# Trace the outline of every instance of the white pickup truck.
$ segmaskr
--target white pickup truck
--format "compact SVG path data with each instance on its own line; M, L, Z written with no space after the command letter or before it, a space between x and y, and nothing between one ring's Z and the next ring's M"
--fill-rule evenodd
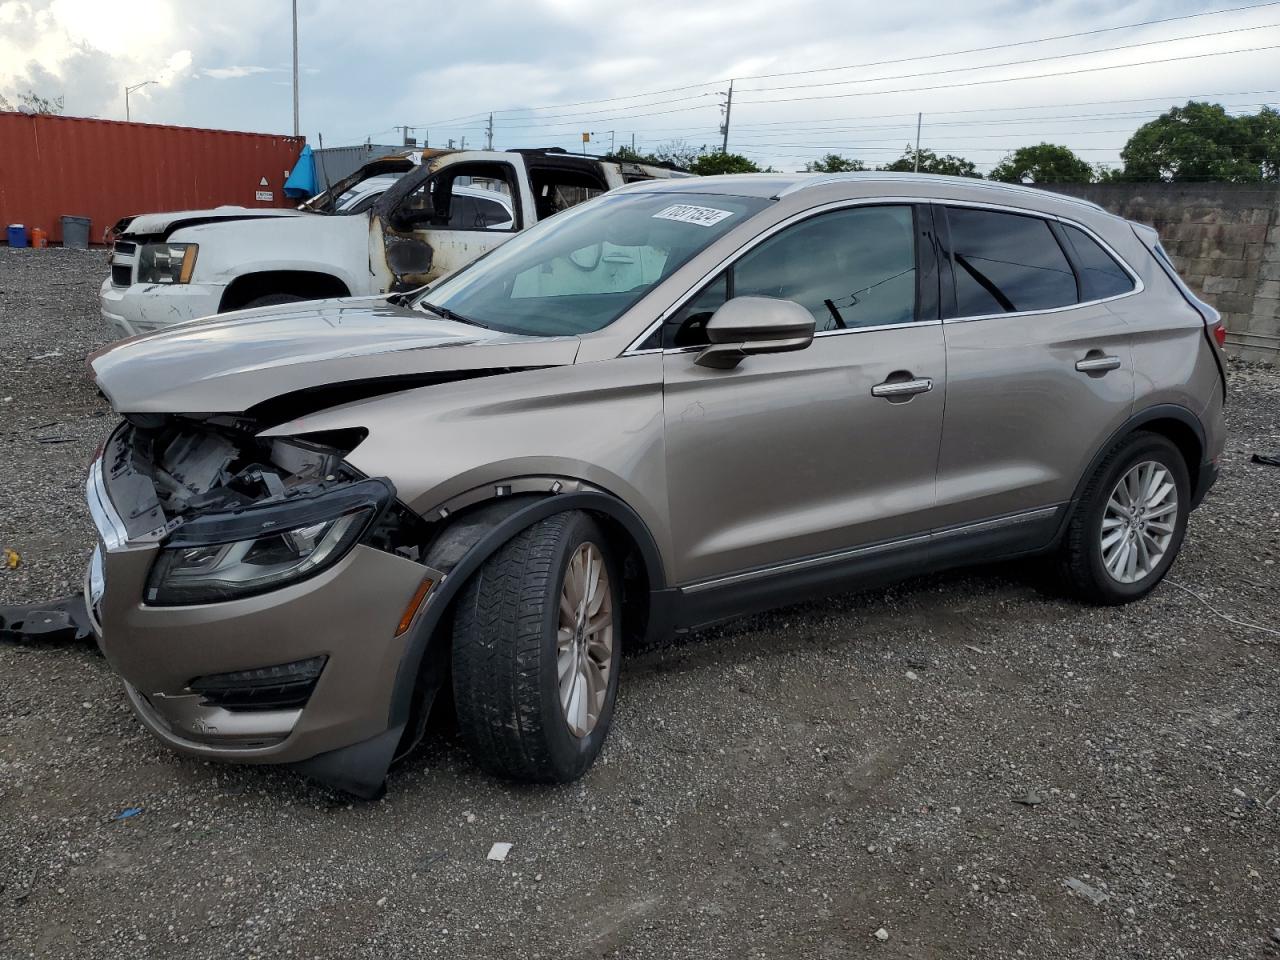
M612 188L638 180L686 175L672 170L635 164L609 162L556 150L476 151L422 150L375 160L295 209L229 207L135 216L117 223L110 275L100 288L101 313L115 334L125 338L214 313L300 300L380 294L422 286L461 267L541 219Z

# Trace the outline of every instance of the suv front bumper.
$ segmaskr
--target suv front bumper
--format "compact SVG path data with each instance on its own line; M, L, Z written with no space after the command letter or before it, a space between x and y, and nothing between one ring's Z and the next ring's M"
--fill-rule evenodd
M391 695L408 635L395 636L400 617L423 579L423 568L414 562L359 544L332 567L307 580L243 599L196 605L159 607L143 603L147 575L161 547L162 531L129 531L123 518L138 515L138 505L114 500L136 487L136 477L108 476L101 457L92 465L86 493L101 538L85 582L93 629L103 654L124 683L132 706L147 729L174 750L202 758L259 763L295 763L375 737L388 730ZM328 659L305 705L293 710L238 710L208 704L188 686L193 678L278 665L320 656Z
M147 333L187 321L217 314L225 289L226 284L206 283L174 284L145 284L135 283L127 287L115 286L109 277L102 284L99 295L101 315L114 334L121 339Z

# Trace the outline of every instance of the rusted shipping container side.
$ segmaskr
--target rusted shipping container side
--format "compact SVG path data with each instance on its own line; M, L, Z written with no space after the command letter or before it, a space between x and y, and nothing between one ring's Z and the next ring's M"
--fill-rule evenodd
M231 205L251 207L281 207L295 204L283 195L283 182L302 149L304 138L81 118L0 112L0 229L12 222L45 229L53 242L62 242L61 217L67 215L91 217L90 239L101 244L107 231L122 217L135 214Z

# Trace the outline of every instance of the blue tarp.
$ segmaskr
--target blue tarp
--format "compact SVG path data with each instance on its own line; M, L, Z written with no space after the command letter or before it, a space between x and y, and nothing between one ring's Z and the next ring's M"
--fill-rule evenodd
M308 198L318 193L315 166L312 150L309 145L304 145L298 160L285 181L284 190L285 195L294 198L303 199Z

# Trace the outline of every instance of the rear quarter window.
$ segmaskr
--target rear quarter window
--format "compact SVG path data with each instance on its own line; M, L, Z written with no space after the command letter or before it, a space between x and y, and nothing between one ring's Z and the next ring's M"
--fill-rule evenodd
M1068 224L1062 224L1063 232L1079 267L1080 291L1082 301L1103 299L1127 293L1134 289L1133 280L1121 265L1099 244L1083 230Z

